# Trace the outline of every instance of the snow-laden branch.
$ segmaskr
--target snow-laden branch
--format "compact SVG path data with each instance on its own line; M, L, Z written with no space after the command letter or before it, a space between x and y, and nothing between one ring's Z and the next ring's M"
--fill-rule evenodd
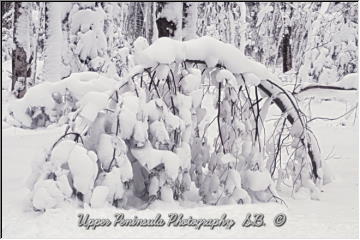
M293 92L293 94L300 98L316 97L333 98L333 97L341 99L345 98L347 99L353 96L349 96L349 93L355 93L350 95L357 95L359 77L357 73L352 73L347 75L338 81L333 84L329 85L317 84L308 84L304 86Z
M147 48L140 53L138 57L138 64L141 64L144 68L157 66L159 64L170 64L175 62L186 61L184 60L194 63L201 63L205 62L206 66L210 68L218 66L223 66L234 74L243 73L254 73L259 79L270 79L274 81L278 79L275 75L268 71L266 67L260 63L254 61L245 56L239 49L230 44L224 43L212 37L205 36L200 38L187 41L179 41L164 37L160 38Z
M168 38L161 38L156 41L150 46L144 49L138 56L138 62L145 68L154 67L160 64L164 64L168 65L177 62L193 63L194 65L202 64L209 68L225 68L235 75L245 79L245 85L251 84L256 86L264 93L264 97L270 97L279 109L288 116L286 118L292 126L291 135L295 138L299 139L304 148L307 150L312 166L312 172L315 179L319 177L317 171L320 160L318 155L314 154L311 140L306 141L306 125L303 121L298 107L292 94L279 86L277 77L268 70L265 66L246 57L240 50L233 46L222 42L207 36L196 39L182 42Z

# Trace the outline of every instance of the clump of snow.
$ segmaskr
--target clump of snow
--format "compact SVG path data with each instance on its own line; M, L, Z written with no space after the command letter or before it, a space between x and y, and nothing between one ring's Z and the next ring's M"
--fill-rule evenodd
M227 153L221 157L221 164L225 164L232 163L236 162L236 158L230 153Z
M228 84L233 87L237 88L237 84L235 76L229 71L225 69L222 69L218 71L216 75L216 80L218 83L227 84Z
M165 185L161 187L161 200L167 202L171 202L175 201L173 199L173 192L169 185Z
M353 73L346 75L341 79L333 84L335 86L342 87L346 89L353 88L358 89L359 81L359 77L358 73Z
M170 69L168 65L166 64L160 64L156 69L156 77L160 80L166 80L167 76L169 75Z
M99 143L97 147L97 152L98 158L101 163L103 168L105 169L109 169L109 166L112 160L113 156L114 147L112 143L112 140L113 136L104 133L100 135Z
M109 99L109 95L105 93L101 92L88 92L82 97L78 103L79 109L79 115L83 117L89 121L92 122L94 121L99 111L103 109L107 106Z
M60 190L57 184L57 182L51 179L46 179L48 180L42 180L37 182L34 187L34 192L32 202L34 207L39 210L44 210L55 207L64 200L64 196Z
M53 97L53 93L57 92L64 96L69 91L73 96L75 98L79 100L87 94L94 95L89 93L90 91L100 92L105 92L113 89L116 85L116 81L105 77L95 72L84 72L82 73L74 73L69 77L57 82L44 82L29 89L23 98L19 99L15 99L9 102L8 110L18 122L19 121L24 127L31 127L32 121L31 117L27 113L27 109L34 106L41 107L45 107L45 112L49 115L51 115L51 111L56 104Z
M93 9L95 10L89 8L85 9L81 9L77 11L74 10L74 13L70 15L70 28L72 34L78 34L74 36L77 38L75 50L74 48L74 53L79 55L80 59L85 60L88 58L93 59L98 56L102 56L105 52L107 47L107 43L105 34L103 30L104 26L105 13L101 7L97 7Z
M184 121L179 117L175 115L168 110L166 110L163 112L163 116L166 127L169 132L170 132L176 129L181 129L179 130L183 131L185 127L184 125ZM150 115L149 116L150 118Z
M136 146L139 147L143 147L148 139L148 130L149 126L148 126L147 122L140 121L136 121L135 125L134 130L133 136L132 136Z
M91 194L98 171L98 167L96 161L97 161L97 157L95 153L91 151L88 152L85 148L79 145L76 145L70 155L68 160L69 168L71 172L74 181L74 185L75 189L85 195Z
M119 115L119 121L120 129L119 131L121 138L126 139L130 139L134 131L135 126L136 122L136 114L132 111L130 111L126 109L123 109Z
M153 67L160 63L161 64L169 64L175 61L192 60L201 60L206 62L209 67L213 67L217 64L221 64L234 74L243 73L254 73L261 79L269 79L277 81L277 77L273 74L269 72L265 66L248 58L238 49L232 45L224 43L211 37L206 36L195 39L182 42L168 38L160 38L147 48L142 51L142 57L139 63L146 67Z
M162 163L164 164L165 168L166 175L174 181L177 177L179 172L180 164L180 160L178 156L174 153L170 151L164 150L158 150L153 148L148 141L143 148L131 148L131 152L134 156L140 163L143 166L147 169L150 170Z
M270 176L269 172L265 171L257 171L247 170L241 175L243 184L245 186L253 191L263 191L265 190L269 187L272 182L271 176Z
M189 68L189 73L186 75L185 75L180 84L181 84L181 87L184 94L188 95L199 88L200 87L201 79L201 71L198 69L191 68L190 70Z
M62 164L67 163L68 157L69 159L70 154L74 148L76 144L74 141L70 140L62 140L64 141L60 141L53 149L51 153L50 161L54 163L55 165L60 167Z
M191 164L191 149L189 144L185 142L183 142L180 147L176 148L175 151L177 155L178 155L181 162L181 166L183 170L190 170Z
M166 144L170 142L170 138L167 130L163 121L157 121L159 120L152 122L149 127L149 132L152 137L153 137L155 141L161 144Z
M94 188L91 199L90 204L92 208L101 208L105 206L107 195L108 197L109 192L109 188L105 186L98 186Z

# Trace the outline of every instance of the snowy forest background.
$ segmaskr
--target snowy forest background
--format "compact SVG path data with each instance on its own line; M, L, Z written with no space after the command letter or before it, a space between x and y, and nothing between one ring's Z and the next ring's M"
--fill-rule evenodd
M2 230L6 237L115 237L145 237L154 233L164 237L232 237L241 235L247 237L358 237L358 2L91 2L1 2L2 28L2 127L4 207ZM96 217L112 216L117 211L123 211L130 216L153 217L158 213L178 211L197 217L220 217L223 212L238 218L238 224L231 230L171 229L171 234L165 229L100 229L90 232L77 227L77 213L90 213ZM241 228L241 222L247 212L263 212L267 219L265 228ZM288 222L280 229L273 226L272 218L281 211L288 215Z

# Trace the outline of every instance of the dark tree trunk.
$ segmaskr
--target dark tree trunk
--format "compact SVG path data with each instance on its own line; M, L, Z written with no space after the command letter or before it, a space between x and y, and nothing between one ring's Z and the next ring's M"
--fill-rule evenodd
M23 42L17 37L21 34L28 34L25 32L19 32L22 31L18 29L19 21L22 21L21 26L30 25L28 16L24 16L23 14L27 14L28 9L25 9L28 7L28 3L20 2L15 2L14 4L15 8L14 13L14 26L13 30L14 48L12 52L12 82L11 89L14 93L17 98L22 98L26 92L26 84L27 80L31 75L31 65L32 57L26 55L31 53L29 50L28 54L24 48L24 46L27 44Z
M289 71L292 67L292 57L291 50L290 37L291 27L289 26L285 27L287 28L286 32L283 37L282 51L283 63L283 72L285 72Z
M291 33L292 29L291 25L287 24L284 27L284 32L282 42L282 50L283 68L283 72L286 72L292 69L292 60L291 43L290 41L291 37ZM289 21L292 17L293 9L294 8L290 7L289 19L284 20L287 21ZM283 5L284 15L286 15L286 3L282 3L285 5Z
M160 17L162 11L168 2L159 2L157 3L156 16L156 23L158 31L158 37L168 37L172 38L175 37L175 32L177 29L177 25L174 21L170 20L170 22L167 18L163 17Z

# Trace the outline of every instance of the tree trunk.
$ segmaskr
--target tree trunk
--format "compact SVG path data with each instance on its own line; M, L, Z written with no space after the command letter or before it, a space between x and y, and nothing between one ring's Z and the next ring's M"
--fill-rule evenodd
M30 27L30 13L29 15L30 7L30 3L26 2L14 2L15 9L14 14L14 28L13 30L14 48L12 52L12 82L11 89L17 98L22 98L26 92L26 83L27 79L31 76L31 63L33 57L30 50L30 41L29 39L30 35L29 31Z
M282 42L282 48L283 68L283 72L286 72L292 69L292 62L291 43L290 43L292 27L291 26L290 21L292 17L293 7L288 7L291 9L287 10L287 8L286 3L283 3L284 17L284 32ZM290 11L289 15L286 11Z
M182 32L182 22L183 4L179 2L157 2L156 17L157 18L156 23L158 31L158 37L169 37L174 39L181 40Z

